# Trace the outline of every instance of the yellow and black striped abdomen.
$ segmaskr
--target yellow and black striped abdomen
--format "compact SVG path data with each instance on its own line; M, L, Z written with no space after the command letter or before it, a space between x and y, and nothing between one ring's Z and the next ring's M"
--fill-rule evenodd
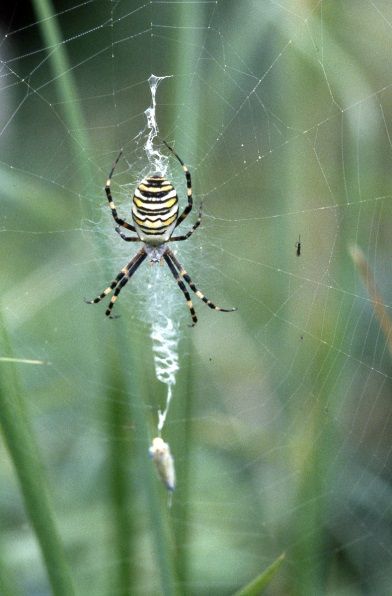
M160 176L156 175L143 180L136 189L133 197L132 212L132 217L138 236L146 243L155 245L160 244L168 240L172 233L178 217L178 199L176 191L170 182Z

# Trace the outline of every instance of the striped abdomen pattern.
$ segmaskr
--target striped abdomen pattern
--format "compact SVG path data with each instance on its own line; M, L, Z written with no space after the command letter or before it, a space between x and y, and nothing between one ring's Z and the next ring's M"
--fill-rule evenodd
M162 243L168 240L172 233L178 217L178 197L175 189L169 181L159 175L155 175L142 180L142 181L136 189L133 197L132 210L132 217L138 236L147 243L156 244Z

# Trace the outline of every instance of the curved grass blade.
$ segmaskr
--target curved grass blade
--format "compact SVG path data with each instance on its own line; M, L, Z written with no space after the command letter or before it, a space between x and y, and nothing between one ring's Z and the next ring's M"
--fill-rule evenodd
M264 589L268 586L275 575L279 569L286 555L283 553L263 572L243 588L235 593L234 596L258 596L263 593Z
M55 524L52 506L40 456L38 447L35 441L24 404L16 367L17 363L3 362L1 366L0 383L0 424L7 447L11 457L24 499L26 509L40 546L51 586L54 594L63 596L74 595L73 585L61 540ZM2 347L2 352L12 356L10 346L4 325L0 320L0 343Z

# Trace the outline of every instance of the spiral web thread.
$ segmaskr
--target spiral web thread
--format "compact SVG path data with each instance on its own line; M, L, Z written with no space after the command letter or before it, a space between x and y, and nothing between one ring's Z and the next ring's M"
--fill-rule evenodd
M162 155L160 151L154 147L154 139L158 136L159 132L156 116L156 95L157 89L162 80L173 77L171 75L161 76L161 77L151 74L148 80L151 94L151 105L144 111L147 121L146 128L140 132L137 138L144 138L147 132L147 137L144 143L144 147L150 166L150 173L159 173L164 177L166 175L168 160L168 156Z
M165 321L157 321L152 324L151 338L153 342L153 347L155 370L157 379L161 382L167 385L167 390L166 405L164 411L158 410L158 433L160 434L163 428L167 415L172 397L172 387L176 381L176 374L179 369L178 358L178 328L174 324L171 318L165 317Z

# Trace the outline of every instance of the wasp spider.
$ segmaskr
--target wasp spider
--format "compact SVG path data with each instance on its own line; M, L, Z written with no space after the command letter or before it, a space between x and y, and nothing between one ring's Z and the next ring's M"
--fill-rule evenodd
M198 321L190 295L186 286L185 281L197 297L214 310L228 312L236 310L236 308L225 309L215 305L196 287L188 274L166 244L175 241L182 241L188 239L199 226L201 221L202 211L201 205L197 221L189 231L183 235L173 236L174 230L184 221L191 211L193 206L191 175L185 164L173 149L164 141L165 145L175 156L181 165L185 174L186 180L188 202L180 216L179 211L177 192L171 183L158 173L143 179L136 189L132 200L132 212L133 226L118 216L111 192L111 181L114 170L122 154L121 150L111 170L106 183L105 190L113 218L118 225L115 229L122 239L128 242L143 242L144 245L104 291L97 298L86 302L91 304L100 302L105 296L114 291L105 314L110 318L114 318L111 313L114 305L121 291L144 260L148 257L152 263L165 260L172 274L185 297L192 319L192 326ZM120 231L120 227L135 232L136 236L127 236Z

